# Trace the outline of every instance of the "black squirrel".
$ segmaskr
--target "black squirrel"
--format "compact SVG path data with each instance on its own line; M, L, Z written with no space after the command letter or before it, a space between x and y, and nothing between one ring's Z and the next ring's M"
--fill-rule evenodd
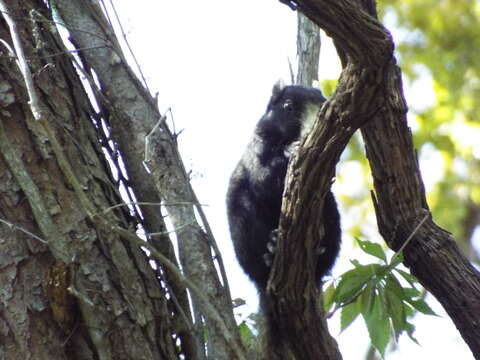
M279 225L282 197L290 154L298 140L310 130L321 106L326 100L319 89L296 86L285 86L278 82L274 87L266 112L257 124L252 138L231 177L227 194L227 212L231 236L238 260L243 269L255 284L259 292L261 310L267 314L267 326L271 328L273 324L268 324L269 319L265 292L270 271L269 256L269 244ZM331 191L328 191L325 198L323 212L325 233L322 247L318 252L318 262L316 274L319 284L323 275L330 271L338 255L341 239L340 218L335 199Z

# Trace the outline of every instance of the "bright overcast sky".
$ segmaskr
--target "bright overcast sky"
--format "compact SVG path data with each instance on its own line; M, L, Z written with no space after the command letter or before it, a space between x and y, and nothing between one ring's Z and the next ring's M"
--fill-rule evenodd
M296 48L296 13L274 0L264 1L254 0L232 1L219 0L205 1L178 1L116 0L116 5L129 39L148 82L151 91L158 94L161 112L171 106L173 112L176 132L183 130L179 138L180 149L185 165L193 173L193 184L201 203L206 204L206 212L224 257L233 297L243 297L251 306L246 312L255 310L256 300L255 290L237 265L229 238L224 205L228 179L268 101L273 84L280 78L289 81L288 56L294 63ZM400 341L400 351L390 354L387 359L404 359L469 360L473 358L468 348L459 337L451 321L438 306L432 305L442 318L430 317L418 322L420 316L415 319L417 330L416 336L422 346L415 345L405 335ZM338 317L328 323L338 341L344 360L358 360L364 357L368 334L363 325L358 324L338 335ZM323 37L320 80L337 78L340 70L331 46ZM343 256L351 248L347 237L342 250ZM410 96L406 99L417 99L423 96Z

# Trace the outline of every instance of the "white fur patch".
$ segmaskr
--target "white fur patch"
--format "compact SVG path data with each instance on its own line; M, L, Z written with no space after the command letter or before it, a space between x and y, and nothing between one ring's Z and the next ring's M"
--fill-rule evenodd
M284 151L284 156L289 159L293 153L297 151L300 143L300 140L308 134L311 130L317 118L318 113L321 107L321 104L320 106L316 104L311 103L307 103L304 111L302 124L301 125L301 130L299 140L295 141L286 147Z
M305 111L303 115L303 119L301 131L300 138L302 138L308 134L313 127L314 124L317 118L318 113L321 107L321 104L320 106L316 104L308 103L306 105Z

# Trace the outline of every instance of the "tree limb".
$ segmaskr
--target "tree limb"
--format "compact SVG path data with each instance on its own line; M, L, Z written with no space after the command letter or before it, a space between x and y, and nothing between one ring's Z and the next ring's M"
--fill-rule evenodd
M362 131L374 181L375 193L373 197L379 230L387 243L393 250L398 250L429 210L410 129L406 120L407 107L403 94L400 70L392 56L393 46L390 36L376 20L375 2L371 0L353 1L304 0L297 2L299 8L333 38L341 57L344 68L334 95L326 104L320 114L321 124L316 127L305 143L305 147L318 146L314 149L300 149L299 160L292 165L288 186L285 195L281 227L285 234L279 250L271 280L272 295L276 295L280 314L290 309L289 316L295 313L293 309L306 313L311 310L304 306L311 303L310 297L317 294L312 285L313 253L312 234L318 233L322 199L334 170L334 164L350 135L364 121ZM478 272L460 252L451 234L437 226L430 216L404 249L405 263L429 291L441 302L476 357L480 356L480 332L475 319L480 310L480 277ZM285 264L306 264L310 270L307 278L298 271L285 271ZM304 342L298 347L309 345ZM307 193L306 199L300 196ZM289 321L294 323L299 318Z
M320 306L321 300L318 282L314 277L317 257L318 242L323 236L322 212L324 197L330 186L338 160L353 133L361 126L384 107L388 99L384 90L387 86L386 70L393 59L393 45L390 34L374 19L361 10L355 1L297 1L299 8L311 19L323 28L341 47L348 61L342 73L334 95L325 104L319 114L315 127L301 146L298 153L290 163L282 207L282 216L280 222L280 237L269 283L268 293L284 342L297 359L341 359L335 340L329 336L323 313Z

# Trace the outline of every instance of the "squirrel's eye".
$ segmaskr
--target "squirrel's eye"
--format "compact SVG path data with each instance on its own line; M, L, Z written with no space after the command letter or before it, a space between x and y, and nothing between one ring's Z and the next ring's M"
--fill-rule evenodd
M288 100L283 103L283 109L290 112L293 111L293 104L291 100Z

